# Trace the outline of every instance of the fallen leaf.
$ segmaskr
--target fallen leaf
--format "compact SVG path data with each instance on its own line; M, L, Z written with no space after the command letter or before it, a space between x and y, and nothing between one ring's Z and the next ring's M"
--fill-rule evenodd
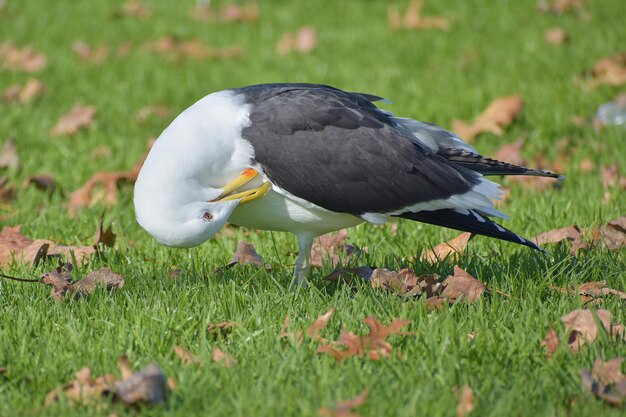
M336 404L334 408L321 408L318 413L322 417L362 417L358 414L354 413L354 409L364 404L369 394L369 390L366 389L359 394L355 397L349 400L345 401L341 401Z
M202 60L209 59L228 59L238 57L243 55L243 51L240 47L236 46L221 49L208 47L199 39L194 39L183 41L174 37L166 37L147 44L147 48L152 51L168 57L176 62L180 62L186 59Z
M340 280L347 284L352 284L352 276L357 276L370 282L374 269L369 266L361 266L363 267L343 268L338 268L322 279L333 282L337 282Z
M605 189L609 189L613 187L618 186L622 190L626 190L626 176L621 175L619 167L617 164L606 166L602 166L601 169L602 182Z
M150 105L141 108L136 112L134 117L136 121L140 122L144 122L148 120L151 116L155 116L159 118L165 118L171 115L171 110L167 106L161 105Z
M166 401L169 396L170 392L167 379L161 370L155 363L151 363L143 370L134 374L123 381L117 382L113 385L114 394L114 398L121 400L127 406L145 403L151 406L157 405Z
M115 273L108 268L102 268L92 272L80 280L74 282L70 273L72 268L72 264L64 264L53 270L41 275L41 282L52 287L51 293L51 297L57 300L61 300L68 294L74 297L81 297L93 293L97 287L104 287L108 290L116 289L124 286L124 278L120 275Z
M552 356L560 344L560 340L558 335L554 329L550 328L542 342L542 346L546 347L548 357Z
M135 183L144 160L145 156L141 161L136 164L132 170L112 172L98 172L91 177L84 185L71 194L68 208L69 216L74 217L80 209L96 203L101 200L94 197L94 191L99 185L103 187L105 192L103 197L105 203L111 205L116 203L118 199L118 184L125 182ZM149 140L148 147L149 149L154 142Z
M465 298L469 302L476 302L487 289L486 286L471 275L456 265L455 264L453 275L447 277L442 284L443 289L441 296L450 300L455 301L461 298Z
M338 341L322 344L318 347L317 352L329 354L339 361L351 357L367 357L372 360L378 360L382 357L388 357L391 355L392 347L385 339L390 336L412 334L405 332L401 332L400 329L409 323L409 320L394 319L389 326L385 326L374 317L370 316L362 320L370 329L369 334L363 336L359 336L343 329L341 333Z
M81 129L90 127L93 123L93 120L96 113L96 108L93 106L85 106L81 104L76 104L70 111L62 116L54 127L50 131L50 135L54 137L63 136L70 136L76 134Z
M624 358L618 357L607 361L603 361L599 358L595 360L592 370L583 369L581 372L581 380L583 387L590 391L597 397L614 406L622 407L626 399L626 376L621 372L621 368Z
M143 20L150 18L151 12L141 1L137 0L132 0L127 2L119 9L114 12L115 16L127 17L131 17Z
M435 274L421 276L417 276L413 270L405 268L398 271L392 271L382 268L376 268L371 275L371 284L372 288L384 288L402 296L419 296L423 294L428 298L440 293L440 287L439 276Z
M624 216L610 221L605 225L592 229L591 233L592 237L592 244L596 246L601 246L611 250L616 250L620 249L626 245L626 216Z
M438 262L444 260L450 256L455 259L465 251L468 243L474 236L474 234L468 232L464 232L451 240L440 244L429 250L423 253L420 257L421 260L431 262Z
M0 178L0 201L7 202L12 201L15 197L15 191L14 187L8 185L8 178L4 176ZM0 217L0 220L4 220L4 217Z
M262 267L268 270L272 268L270 265L265 263L263 259L256 251L254 244L240 241L232 258L225 266L216 268L216 272L220 272L224 269L230 268L237 264L242 265L252 265L258 267Z
M546 13L547 12L553 13L559 15L569 11L578 12L585 12L583 5L583 0L539 0L538 7L539 11Z
M47 191L54 192L57 187L57 183L51 175L41 174L29 176L24 180L23 187L26 188L33 186L39 190L43 191Z
M97 48L93 48L81 40L77 40L72 43L72 49L78 56L82 61L92 63L101 63L108 57L109 53L109 48L106 46L101 46Z
M19 166L20 159L17 150L14 139L11 137L9 137L4 144L0 152L0 169L7 168L13 171L17 170Z
M297 52L303 54L309 54L314 50L317 44L317 33L314 27L306 26L299 29L297 32L293 33L288 32L283 34L283 35L276 45L276 52L281 55L284 55L291 52Z
M208 333L216 335L220 335L224 337L231 333L232 328L240 324L236 322L229 321L225 322L215 323L210 323L207 327Z
M422 0L411 0L404 17L396 6L388 6L388 22L390 27L395 30L402 29L437 29L445 31L448 31L450 26L449 22L446 18L439 16L431 16L425 17L421 14L423 6Z
M223 363L225 367L229 368L237 362L233 356L227 353L216 347L213 351L212 356L213 361L217 363Z
M457 417L465 417L474 409L473 400L474 400L473 391L467 384L464 384L461 390L459 397L459 401L456 409Z
M310 262L312 267L322 267L325 261L329 261L333 267L340 262L340 253L345 253L345 257L349 257L360 253L359 249L352 245L345 244L345 240L348 235L347 229L342 229L334 234L329 234L318 237L314 242L311 249L311 258Z
M105 230L103 223L104 221L102 217L99 222L96 234L94 246L98 248L98 247L102 246L112 248L115 246L116 238L117 237L112 231L112 225L109 225Z
M548 29L548 30L544 32L544 39L548 42L554 45L560 45L565 43L568 39L568 35L563 29L559 27Z
M581 171L582 172L587 173L585 172L590 172L594 169L594 165L592 161L586 158L587 159L582 160L579 167Z
M473 141L480 133L491 133L500 137L504 132L504 128L509 126L517 116L523 109L524 102L521 96L516 95L499 98L491 102L485 111L480 114L471 125L459 120L453 120L453 130L462 138L468 141Z
M591 72L591 78L586 84L591 87L596 87L600 85L620 85L626 83L626 53L615 54L613 57L607 57L602 59L597 62Z
M75 373L75 379L71 381L62 388L57 388L48 393L43 404L47 407L58 401L62 395L72 403L86 405L100 400L112 391L112 385L117 380L112 374L106 374L96 378L92 378L90 368L84 367Z
M535 236L530 240L541 246L550 243L557 243L564 240L567 240L571 242L574 242L582 239L583 237L584 230L577 225L573 225L545 232Z
M197 356L193 354L187 349L181 346L175 346L174 349L175 354L179 357L184 365L195 364L201 363Z
M306 333L308 337L314 340L318 340L320 332L326 327L331 317L335 313L335 308L332 308L327 312L318 317L312 325L307 329Z
M45 55L35 52L30 46L21 48L9 41L7 41L0 44L0 69L4 69L28 72L35 72L39 71L45 67L47 62Z
M191 11L191 16L197 20L206 22L215 20L219 20L227 22L235 22L239 21L244 22L250 22L258 20L259 16L259 9L256 1L249 1L242 5L234 4L225 4L219 11L212 8L208 2L198 2Z
M45 89L45 85L38 79L30 78L23 86L18 84L10 86L5 90L2 96L3 100L8 103L26 104L44 95Z
M606 310L599 310L595 311L595 316L590 310L582 309L577 309L560 318L566 324L566 332L569 334L568 341L571 351L578 352L585 343L590 344L594 342L598 335L599 329L596 319L602 324L602 326L611 337L615 338L624 339L625 333L625 329L623 325L619 324L612 324L612 316L610 312Z
M14 260L21 260L27 263L37 264L39 260L47 256L72 258L72 253L78 262L86 262L95 251L94 246L67 246L59 245L52 241L43 239L33 240L25 236L20 233L20 226L13 227L5 226L0 232L0 266L4 266L8 265Z
M621 291L606 287L606 281L596 281L594 282L589 282L575 286L571 285L566 288L556 287L550 287L553 289L562 293L574 295L580 295L583 302L588 303L602 301L603 297L608 295L615 296L623 300L626 300L626 292Z

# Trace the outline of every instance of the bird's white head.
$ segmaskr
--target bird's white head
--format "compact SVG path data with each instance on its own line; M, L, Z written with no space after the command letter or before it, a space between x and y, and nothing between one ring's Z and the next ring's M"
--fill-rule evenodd
M140 225L157 240L164 245L175 247L191 247L201 244L217 233L225 224L232 213L240 203L240 199L220 200L224 193L223 186L241 173L242 167L248 166L253 155L250 145L240 137L242 129L249 121L247 108L240 98L228 92L219 92L205 97L179 115L156 141L143 164L135 185L134 198L136 217Z

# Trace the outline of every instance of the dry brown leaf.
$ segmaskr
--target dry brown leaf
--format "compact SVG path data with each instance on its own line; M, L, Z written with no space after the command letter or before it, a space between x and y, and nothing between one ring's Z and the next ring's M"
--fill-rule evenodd
M17 170L19 166L20 159L17 150L14 139L11 137L9 137L4 144L0 152L0 169L7 168L11 170Z
M486 286L471 275L456 265L455 264L453 275L447 277L442 284L443 290L441 296L450 300L455 301L463 297L470 302L476 302L487 289Z
M33 186L39 190L43 191L47 191L54 192L57 187L57 183L51 175L41 174L28 176L24 181L23 187L26 188Z
M120 400L127 406L132 406L144 403L153 406L157 405L166 401L170 394L170 390L167 379L161 370L155 363L151 363L144 369L119 382L117 382L113 385L114 397Z
M209 3L199 2L195 5L191 12L191 16L198 20L208 22L208 21L219 20L227 22L235 22L239 21L246 22L250 22L258 20L260 15L258 5L256 1L249 1L242 5L234 4L225 4L219 11L212 8Z
M126 2L122 7L114 12L114 15L118 16L127 17L131 17L143 20L150 18L151 12L141 1L137 0L131 0Z
M125 182L135 183L144 160L145 156L141 161L137 163L133 169L128 171L108 172L99 172L95 174L81 187L71 194L68 209L69 216L74 217L80 209L96 203L104 199L105 203L111 205L116 203L118 199L118 184ZM94 190L100 185L104 190L104 195L99 198L94 198ZM152 147L153 141L149 141L148 147Z
M311 249L311 267L322 267L325 261L329 261L333 267L338 264L340 260L340 253L344 253L343 259L360 253L359 249L354 246L349 244L345 244L345 240L348 235L347 229L342 229L334 234L329 234L318 237L314 242Z
M464 384L461 390L459 397L459 402L456 409L457 417L465 417L474 409L473 400L474 400L473 391L467 384Z
M466 232L459 235L450 241L444 242L427 251L422 253L420 257L421 260L431 262L438 262L444 260L450 256L456 259L465 251L468 243L475 235L468 232Z
M579 167L581 172L585 173L593 171L594 167L594 163L590 160L586 158L582 160Z
M531 241L541 246L550 243L557 243L564 240L567 240L573 243L582 240L583 236L584 230L577 226L578 225L574 225L552 230L539 234L532 238Z
M80 129L89 127L93 124L93 120L96 113L96 108L93 106L85 106L81 104L76 104L71 110L62 116L54 127L50 131L50 135L55 137L64 136L70 136L76 134Z
M9 202L15 198L15 191L14 187L8 185L8 178L4 176L0 178L0 201L5 202ZM0 216L0 220L4 220L8 217Z
M591 87L595 87L601 85L620 85L626 83L626 53L622 53L602 59L596 63L592 71L592 78L586 83Z
M310 338L316 341L325 342L325 339L320 338L319 334L327 325L331 317L335 313L335 308L331 308L329 311L319 316L312 325L307 328L306 333L302 331L289 331L290 317L289 315L286 316L284 325L282 330L277 339L287 338L293 344L297 346L301 345L304 339L305 334Z
M41 275L41 282L52 287L51 293L51 297L57 300L61 300L68 294L73 297L80 297L92 294L97 287L104 287L108 290L120 288L124 286L124 278L120 275L115 273L108 268L102 268L92 272L80 280L74 282L70 273L72 268L72 264L64 264L49 272Z
M331 317L334 313L336 309L332 307L329 311L319 316L311 326L307 329L306 333L308 337L314 340L320 339L319 333L326 327Z
M174 37L166 37L147 44L147 48L152 51L166 56L178 63L186 59L202 60L209 59L228 59L238 57L243 55L243 51L240 47L236 46L221 49L206 47L201 39L194 39L183 41Z
M155 116L159 118L165 118L171 116L171 109L164 105L151 105L140 108L135 114L134 117L136 121L140 122L144 122L148 120L151 116Z
M71 381L62 388L57 388L48 393L43 404L47 407L58 401L62 395L72 403L86 405L100 400L112 391L112 385L117 379L112 375L106 374L96 378L92 378L90 368L84 367L75 373L75 379Z
M592 244L596 246L602 246L612 250L617 250L623 248L626 244L626 216L624 216L610 221L605 225L597 227L591 231L592 239Z
M283 35L276 45L275 49L278 54L283 55L293 52L298 52L304 54L311 53L315 48L317 44L317 33L314 27L306 26L299 29L297 32L293 33L288 32L283 34Z
M583 369L581 372L581 381L583 386L599 398L605 401L611 405L621 407L626 400L626 376L621 372L621 368L624 358L618 357L605 362L598 358L595 361L592 370Z
M609 189L613 187L618 186L622 190L626 190L626 176L621 175L620 170L618 164L615 164L607 166L602 166L601 169L602 182L605 189Z
M235 265L252 265L258 267L262 267L268 270L272 268L270 265L264 262L263 258L257 253L254 244L242 241L238 243L235 253L230 261L222 267L216 267L216 273L232 267Z
M96 234L94 246L98 248L101 246L113 248L115 246L116 238L117 236L113 233L112 229L112 225L110 225L105 229L103 225L104 221L102 217L99 222Z
M23 86L18 84L8 87L4 92L2 96L3 100L8 103L26 104L44 95L45 89L45 85L38 79L30 78Z
M423 6L422 0L412 0L409 4L406 12L403 17L397 6L388 6L388 22L390 27L395 30L402 29L437 29L445 31L448 31L450 26L449 22L446 18L439 16L431 16L425 17L421 14Z
M45 67L47 62L45 55L34 51L30 46L21 48L9 41L7 41L0 44L0 69L4 69L28 72L35 72L39 71Z
M229 368L237 362L233 356L227 353L216 347L213 351L212 356L213 361L217 363L223 363L225 367Z
M610 312L606 310L599 310L595 311L595 316L590 310L582 309L577 309L560 318L566 324L566 332L569 334L568 343L572 351L577 352L586 343L590 344L594 342L599 333L599 328L596 319L601 323L603 327L611 337L624 339L624 326L619 324L612 324L612 316Z
M596 304L602 301L605 296L615 296L623 300L626 300L626 292L606 287L606 281L597 281L595 282L589 282L575 286L568 286L568 288L552 287L550 288L565 294L580 295L582 302L586 304L592 303Z
M72 49L78 56L82 61L92 63L100 63L104 61L108 56L109 52L109 48L106 46L101 46L97 48L93 48L81 40L77 40L72 43Z
M583 6L583 0L540 0L538 3L538 7L539 11L546 13L547 12L553 13L558 15L569 11L580 13L586 13L586 12Z
M351 284L354 276L357 276L369 282L374 271L373 267L367 266L360 266L362 267L344 268L338 268L336 269L328 275L324 277L324 280L335 282L341 281L347 284Z
M409 323L409 320L394 319L389 326L385 326L374 317L370 316L362 320L370 329L369 334L363 336L359 336L343 329L341 333L338 341L323 344L318 347L317 353L327 353L334 357L338 361L351 357L367 357L372 360L378 360L382 357L388 357L391 355L392 347L385 339L390 336L412 334L405 332L401 332L400 329Z
M554 329L550 328L542 342L542 346L546 347L548 357L552 356L560 344L560 340L558 335Z
M521 96L516 95L514 96L509 96L496 99L490 103L488 107L476 118L473 124L469 125L462 120L453 120L453 130L462 138L468 141L473 141L480 133L491 133L500 137L504 132L504 128L509 126L517 116L523 109L524 102Z
M200 362L197 356L193 354L187 349L181 346L175 346L174 349L175 354L179 357L184 365L195 364L201 363Z
M233 328L234 327L240 324L236 322L228 321L226 322L214 323L210 323L207 327L208 333L216 335L220 335L224 337L230 334Z
M355 397L349 400L345 401L341 401L336 404L334 408L321 408L318 413L320 417L361 417L360 415L354 412L354 409L364 404L369 394L369 390L366 389L359 394Z
M563 29L559 27L548 29L548 30L544 32L544 39L548 42L555 45L560 45L565 43L568 39L568 35Z
M6 226L0 232L0 266L5 266L11 263L14 259L33 264L37 264L39 260L47 256L59 257L64 256L71 259L73 253L74 257L81 263L86 262L95 251L94 246L67 246L59 245L49 240L40 239L34 240L22 235L19 231L21 226L12 227Z

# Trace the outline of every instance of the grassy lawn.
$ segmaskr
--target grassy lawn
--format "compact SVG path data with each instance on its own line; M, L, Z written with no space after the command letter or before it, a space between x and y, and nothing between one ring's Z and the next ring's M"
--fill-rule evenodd
M258 22L202 22L189 17L194 1L144 0L152 15L144 19L116 16L123 1L7 1L0 11L0 42L11 41L47 55L47 66L36 74L0 69L0 93L35 76L47 85L43 98L22 105L0 102L0 143L13 136L21 159L18 171L0 171L18 188L16 199L0 204L0 225L21 225L24 235L72 245L90 245L101 213L118 236L117 248L105 250L75 270L76 277L105 266L126 277L125 287L115 292L99 291L83 300L54 301L45 285L0 281L0 368L0 413L1 417L38 415L309 416L369 389L369 399L355 411L364 416L456 416L456 387L470 385L474 394L474 416L623 416L623 409L611 407L581 388L579 370L592 367L594 360L626 356L626 345L603 335L576 354L561 346L550 359L540 344L550 326L566 337L560 317L584 305L578 297L557 292L549 287L603 280L612 288L626 290L626 251L595 248L571 257L568 245L547 245L548 257L513 244L477 237L457 263L492 288L510 294L510 298L492 292L474 304L457 303L440 311L428 311L421 299L405 299L361 285L355 289L322 281L332 266L312 271L312 287L295 292L288 290L298 242L291 234L237 229L192 250L168 250L154 241L134 221L131 185L121 187L119 203L109 207L101 203L68 217L67 197L97 171L129 170L144 155L148 138L158 136L175 115L211 91L264 82L316 82L387 97L394 102L383 106L399 115L451 127L453 118L471 121L495 98L518 93L525 99L525 110L503 136L483 135L473 144L488 156L504 144L525 136L523 156L532 162L538 153L550 162L558 157L557 142L569 138L563 187L538 192L510 182L511 195L502 209L512 217L503 224L526 237L566 225L596 226L626 214L626 202L620 187L603 188L600 167L616 164L626 173L626 130L615 126L596 130L590 122L598 106L613 99L625 86L586 87L584 77L599 59L625 51L624 0L587 1L584 13L540 13L536 1L426 1L424 14L447 17L451 30L390 30L387 21L387 1L261 1ZM63 401L44 408L45 394L71 380L78 369L88 365L95 376L117 371L117 359L125 353L136 370L154 361L178 383L166 405L129 411L119 404L78 406ZM410 267L418 273L451 274L452 260L433 265L413 259L417 252L458 235L454 231L402 221L397 228L363 225L351 230L348 241L368 251L354 265L368 264L391 269ZM387 325L394 318L405 318L415 336L392 336L393 355L380 361L354 357L338 363L330 356L316 353L317 343L306 339L301 347L277 338L288 314L292 329L303 330L333 306L337 310L321 336L335 340L343 327L362 334L367 330L361 319L373 315ZM242 47L243 56L230 59L175 60L148 50L146 44L171 34L184 40L199 39L213 48ZM70 137L51 137L49 130L77 102L97 107L94 125ZM310 54L277 55L274 47L283 34L309 24L317 29L318 45ZM216 273L215 268L228 262L240 240L253 242L272 270L243 266ZM81 62L70 46L77 40L112 50L102 63ZM52 173L59 187L53 194L20 187L26 176ZM18 262L1 271L12 276L35 277L56 267L55 259L34 267ZM137 122L134 114L144 106L160 104L172 109L170 116ZM611 311L616 322L626 323L624 303L609 297L598 307ZM208 334L207 324L224 321L240 323L227 338ZM561 46L545 42L543 32L558 25L571 39ZM172 349L180 344L198 356L202 365L183 365ZM215 346L235 356L237 364L229 368L211 359ZM117 58L115 50L129 41L129 54ZM594 163L591 172L580 170L585 158ZM574 125L572 116L582 116L587 122Z

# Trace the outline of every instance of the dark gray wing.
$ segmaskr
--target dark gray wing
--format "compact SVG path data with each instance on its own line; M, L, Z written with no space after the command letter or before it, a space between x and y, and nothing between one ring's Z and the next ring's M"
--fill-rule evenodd
M311 84L274 84L246 87L235 91L245 95L246 101L252 105L250 117L251 125L243 130L243 136L255 147L255 158L272 182L294 195L330 210L354 214L391 212L416 203L445 198L468 191L479 182L478 174L448 161L412 139L406 131L398 127L389 114L378 109L372 102L381 98L364 94L345 92L331 87Z

